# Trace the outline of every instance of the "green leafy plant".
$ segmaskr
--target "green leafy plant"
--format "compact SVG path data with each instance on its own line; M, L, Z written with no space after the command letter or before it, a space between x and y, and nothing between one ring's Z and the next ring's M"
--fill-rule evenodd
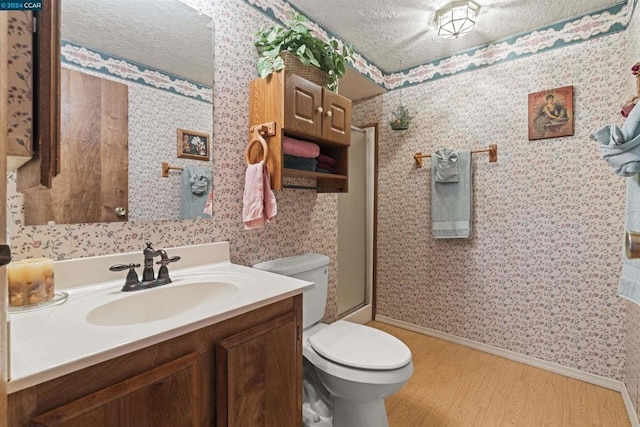
M337 87L337 82L346 72L347 63L353 59L353 51L351 47L343 45L341 50L337 41L333 40L327 43L316 37L304 24L308 19L302 15L296 14L286 24L288 28L277 26L260 29L254 36L254 44L261 56L258 60L257 67L260 77L265 77L276 71L283 69L285 65L283 59L278 55L283 51L288 51L295 55L304 65L313 65L326 72L329 76L328 87L334 91Z
M404 130L408 129L410 123L413 118L406 107L400 104L392 113L394 118L389 122L393 130Z

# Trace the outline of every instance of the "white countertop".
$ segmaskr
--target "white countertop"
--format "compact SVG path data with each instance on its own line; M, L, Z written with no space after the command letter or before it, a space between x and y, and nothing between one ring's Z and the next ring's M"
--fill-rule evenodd
M156 288L130 292L121 292L126 272L104 272L104 266L118 263L141 262L142 253L114 255L56 263L56 290L63 290L70 295L64 304L27 312L10 314L10 379L7 392L12 393L96 364L187 333L301 293L312 283L230 263L227 242L181 248L166 249L170 257L177 254L187 259L182 265L188 268L177 269L181 262L168 266L173 283ZM154 292L170 287L179 287L194 281L215 281L231 283L239 289L236 294L226 299L200 304L193 308L165 319L117 326L101 326L87 322L87 315L97 307L120 299ZM88 283L89 276L100 282ZM61 277L68 286L62 286Z

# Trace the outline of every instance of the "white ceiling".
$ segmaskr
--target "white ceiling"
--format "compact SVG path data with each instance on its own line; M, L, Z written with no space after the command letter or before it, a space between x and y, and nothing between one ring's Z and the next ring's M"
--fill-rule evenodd
M437 12L452 1L448 0L288 0L299 10L349 44L374 64L387 73L430 62L437 59L546 26L567 19L625 2L625 0L474 0L480 7L476 25L471 34L457 39L444 39L437 36Z

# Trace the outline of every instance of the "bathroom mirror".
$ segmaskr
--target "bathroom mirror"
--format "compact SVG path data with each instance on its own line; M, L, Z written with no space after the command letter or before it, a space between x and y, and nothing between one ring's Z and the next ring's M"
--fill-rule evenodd
M59 92L52 100L60 109L60 127L58 173L52 180L50 188L39 187L25 191L25 223L29 225L55 223L83 223L125 221L180 220L181 185L179 168L191 165L210 170L212 166L210 155L213 125L213 13L211 2L203 0L52 0L50 4L60 3L60 33ZM206 156L179 157L178 130L207 136ZM162 162L176 166L163 178Z

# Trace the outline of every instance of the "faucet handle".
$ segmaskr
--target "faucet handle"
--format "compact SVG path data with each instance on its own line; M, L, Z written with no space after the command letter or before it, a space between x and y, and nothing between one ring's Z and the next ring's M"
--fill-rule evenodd
M162 265L159 269L157 278L159 282L163 284L167 284L172 282L169 276L169 272L167 266L169 264L180 260L180 256L174 256L172 257L162 257L161 260L156 263Z
M114 265L109 268L110 271L123 271L127 269L129 270L126 277L125 284L122 289L122 291L130 291L138 289L139 279L137 274L138 273L134 270L142 265L135 263L129 264L118 264Z
M133 264L118 264L114 265L109 268L110 271L123 271L127 269L131 269L136 268L142 266L139 264L135 264L131 263Z
M173 256L169 258L163 258L159 261L156 262L156 264L165 266L171 263L179 261L182 258L179 256Z

